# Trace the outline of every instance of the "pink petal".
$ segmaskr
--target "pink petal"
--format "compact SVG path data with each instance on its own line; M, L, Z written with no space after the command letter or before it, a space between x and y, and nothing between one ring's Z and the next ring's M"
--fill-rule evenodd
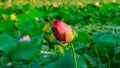
M57 20L56 19L53 23L54 28L55 27L59 27L58 26L62 29L66 31L70 31L71 32L72 31L71 27L64 23L64 22Z
M64 39L64 38L63 36L62 38L63 34L60 34L57 29L58 28L53 28L53 32L55 36L59 41L63 41Z
M22 36L24 37L20 39L21 43L23 41L30 41L30 39L29 35L24 35L26 36Z

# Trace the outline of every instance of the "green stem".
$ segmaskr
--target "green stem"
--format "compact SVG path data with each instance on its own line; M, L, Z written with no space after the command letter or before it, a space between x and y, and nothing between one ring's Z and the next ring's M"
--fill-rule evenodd
M30 68L30 63L28 63L28 68Z
M108 57L108 68L110 68L110 58L108 54L107 54L106 55L107 59ZM105 52L107 53L107 52L105 47Z
M107 68L110 68L110 58L108 56L108 65L109 67Z
M1 59L2 56L0 52L0 68L4 68L3 67Z
M96 46L94 44L94 48L98 59L100 66L100 68L102 68L102 64L98 53Z
M72 48L72 51L74 60L75 68L78 68L76 57L76 56L73 44L71 42L70 44Z
M92 63L92 52L90 48L90 57L91 55L90 59L90 63Z

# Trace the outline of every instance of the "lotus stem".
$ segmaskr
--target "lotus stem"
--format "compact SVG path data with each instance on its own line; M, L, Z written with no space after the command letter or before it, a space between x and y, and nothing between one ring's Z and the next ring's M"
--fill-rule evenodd
M70 43L72 50L73 56L75 67L76 68L78 68L77 59L76 61L76 56L73 44L71 43Z
M102 68L102 65L99 54L98 53L96 46L94 44L94 48L98 59L99 65L100 63L100 68Z

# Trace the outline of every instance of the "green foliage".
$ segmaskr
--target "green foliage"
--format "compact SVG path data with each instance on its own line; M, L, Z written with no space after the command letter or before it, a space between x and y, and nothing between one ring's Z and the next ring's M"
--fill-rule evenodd
M74 68L75 66L74 67L74 62L73 58L72 53L70 53L66 54L66 55L62 57L58 60L57 61L50 64L45 67L46 68L62 68L60 67L65 68ZM76 59L77 57L78 67L81 68L87 68L87 65L83 57L77 54L77 55Z
M33 58L38 56L39 54L40 44L39 46L36 42L36 44L32 42L30 42L24 41L26 42L21 42L17 44L19 45L15 48L17 49L15 49L10 53L9 53L12 58L12 59L16 60L20 59L25 60L29 60L33 59Z
M7 34L3 33L4 34L0 34L0 51L2 51L8 53L12 51L14 48L15 50L15 48L17 45L17 43L15 39Z
M77 32L78 34L78 41L80 42L84 42L88 41L89 35L88 31L84 30L81 30Z
M10 30L9 29L13 27L13 22L9 20L3 21L2 19L0 22L0 28L1 26L0 31L3 32Z

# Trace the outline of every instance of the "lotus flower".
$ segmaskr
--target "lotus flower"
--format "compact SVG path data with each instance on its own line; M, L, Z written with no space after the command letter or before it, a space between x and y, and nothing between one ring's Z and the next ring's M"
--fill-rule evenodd
M38 22L39 20L39 18L37 17L35 17L35 21Z
M58 4L57 3L53 3L53 7L56 8L58 8Z
M21 43L23 41L30 41L30 39L29 35L24 35L26 36L22 36L24 37L20 39Z
M100 7L100 3L99 2L95 2L95 6L98 7Z
M53 28L52 28L54 35L55 36L57 40L61 41L65 41L67 43L72 41L74 37L74 33L71 27L63 22L58 20L54 20L53 23Z
M16 20L16 15L15 14L11 14L10 17L11 20Z
M112 0L112 2L116 2L116 0Z
M80 2L78 3L79 7L82 7L80 8L84 7L84 3Z
M7 6L7 8L12 8L12 4L10 3L8 3Z

